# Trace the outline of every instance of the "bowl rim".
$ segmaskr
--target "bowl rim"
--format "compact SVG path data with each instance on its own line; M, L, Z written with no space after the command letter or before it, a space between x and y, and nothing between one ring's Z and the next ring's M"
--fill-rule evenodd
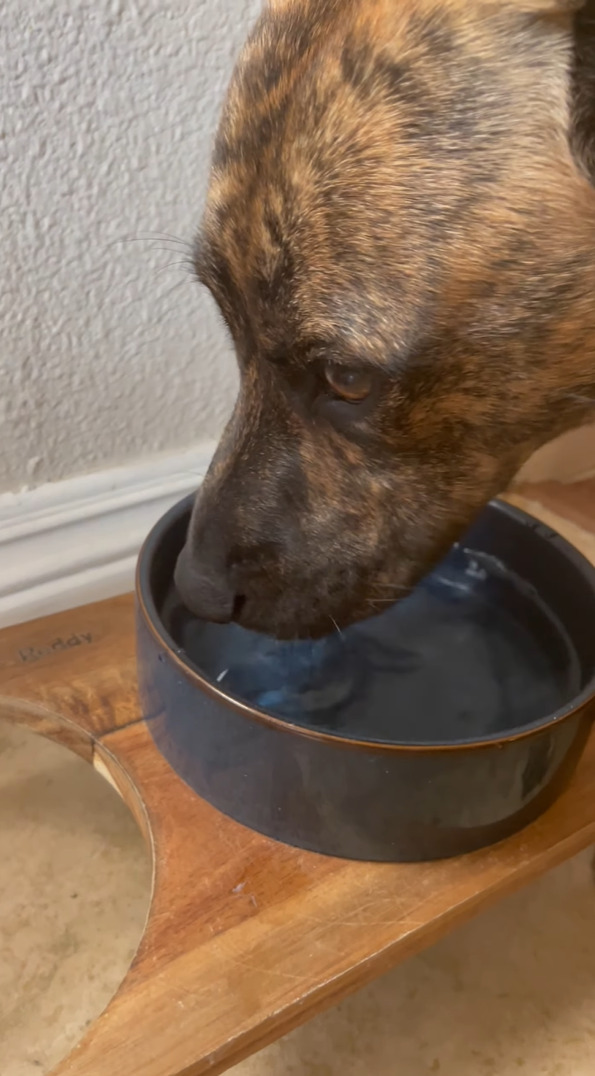
M546 718L509 732L479 739L461 739L444 742L406 742L358 739L312 728L279 717L227 693L222 687L208 678L180 649L161 621L150 587L149 574L155 549L169 528L191 508L196 494L190 494L175 504L156 522L143 542L137 561L135 576L135 594L137 613L159 647L187 680L200 690L243 717L280 732L349 749L366 750L376 753L435 753L497 748L543 733L568 721L595 702L595 672L579 694ZM562 535L530 513L500 498L492 498L484 508L492 507L507 514L518 523L530 526L540 537L553 543L560 554L572 563L590 585L595 612L595 566Z

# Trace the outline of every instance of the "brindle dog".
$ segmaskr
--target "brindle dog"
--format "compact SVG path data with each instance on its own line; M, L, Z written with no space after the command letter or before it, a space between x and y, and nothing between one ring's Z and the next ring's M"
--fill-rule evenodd
M245 47L231 84L216 144L209 197L196 252L196 273L217 299L235 343L241 375L240 396L196 505L176 579L186 603L198 614L286 637L324 633L371 614L408 590L442 555L490 497L505 487L522 462L544 441L587 420L595 394L595 2L565 0L272 0Z

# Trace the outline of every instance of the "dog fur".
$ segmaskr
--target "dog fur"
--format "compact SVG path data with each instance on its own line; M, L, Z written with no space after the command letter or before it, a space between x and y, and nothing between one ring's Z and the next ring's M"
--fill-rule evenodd
M177 577L183 597L198 614L283 636L317 635L378 611L378 602L407 593L539 445L590 417L595 394L595 0L583 4L553 0L271 0L248 41L233 76L216 141L210 189L196 250L196 271L218 303L235 343L242 380L238 401L194 510ZM356 403L335 390L337 370L367 391Z

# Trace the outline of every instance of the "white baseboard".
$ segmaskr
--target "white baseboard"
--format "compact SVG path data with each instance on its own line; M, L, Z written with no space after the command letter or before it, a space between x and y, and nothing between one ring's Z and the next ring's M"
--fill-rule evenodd
M60 482L17 493L0 495L0 628L129 591L133 587L135 563L141 545L152 525L174 503L199 487L215 447L209 442L184 453Z

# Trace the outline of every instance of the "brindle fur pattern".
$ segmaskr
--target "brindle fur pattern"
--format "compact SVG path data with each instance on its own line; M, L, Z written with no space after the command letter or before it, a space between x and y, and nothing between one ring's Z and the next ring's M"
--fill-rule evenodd
M283 636L323 633L380 609L384 601L405 592L442 554L489 498L501 490L537 445L586 419L595 391L595 194L594 187L595 0L574 17L577 4L540 0L279 0L266 8L237 65L217 137L208 202L196 250L197 273L218 301L235 342L241 374L240 398L194 512L187 550L197 563L232 580L240 623ZM326 360L372 370L373 394L362 404L345 403L328 393L323 373Z

